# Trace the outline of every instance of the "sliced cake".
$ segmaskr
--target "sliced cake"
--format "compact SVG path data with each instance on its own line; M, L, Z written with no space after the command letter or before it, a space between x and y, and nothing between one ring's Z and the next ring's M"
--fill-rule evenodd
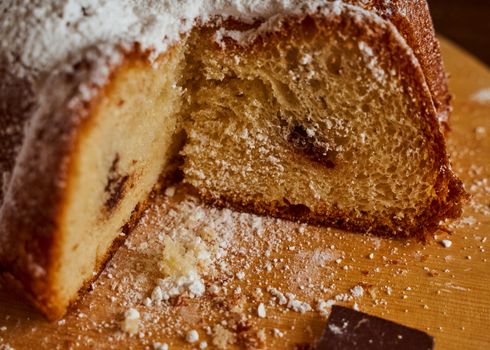
M188 1L136 2L129 0L96 2L66 1L0 3L0 73L0 271L50 319L60 318L102 268L119 242L137 220L154 186L178 165L182 165L183 181L196 189L207 202L285 218L379 234L422 238L436 229L440 219L458 216L466 194L450 168L444 140L449 104L445 76L425 1Z

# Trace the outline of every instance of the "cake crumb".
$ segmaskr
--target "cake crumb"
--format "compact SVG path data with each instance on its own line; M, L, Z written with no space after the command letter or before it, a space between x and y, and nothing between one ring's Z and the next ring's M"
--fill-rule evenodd
M199 334L196 330L192 329L194 330L190 330L186 335L186 341L189 343L194 343L198 341L199 339Z
M323 299L319 299L317 300L316 311L317 311L323 316L325 317L329 315L330 311L329 310L336 302L336 301L331 299L326 301L323 300Z
M278 329L277 328L273 328L273 330L272 331L274 336L280 338L284 337L284 333Z
M174 196L175 194L176 189L175 186L170 186L165 189L165 195L170 198Z
M486 134L486 128L482 126L479 126L474 129L476 135L478 136L482 136Z
M477 91L470 96L471 100L476 102L483 103L489 103L490 101L490 88L484 88Z
M266 309L263 303L260 303L257 310L257 315L261 318L265 318L266 316Z
M446 248L448 248L452 246L452 241L447 239L444 239L439 242L443 245L441 246L444 246Z
M300 313L304 313L312 310L311 306L307 303L299 300L297 300L295 295L291 293L287 293L286 296L287 296L289 300L288 301L287 307L292 310Z
M236 337L234 333L230 331L220 324L219 324L214 327L213 331L213 335L212 344L218 349L223 350L228 349L230 345L235 344L236 340Z
M127 333L132 336L138 332L140 321L140 314L136 309L132 308L129 308L124 314L124 319L121 324L121 330Z
M265 343L267 337L264 329L259 329L261 330L257 331L257 336L259 340L263 343Z
M282 292L281 293L278 289L271 287L267 288L268 289L266 290L279 300L278 301L279 305L283 305L287 304L287 299Z
M169 349L168 344L164 343L157 342L153 343L153 349L156 350L167 350Z
M364 288L362 286L358 285L357 285L350 289L350 291L353 297L358 298L363 296L364 294Z

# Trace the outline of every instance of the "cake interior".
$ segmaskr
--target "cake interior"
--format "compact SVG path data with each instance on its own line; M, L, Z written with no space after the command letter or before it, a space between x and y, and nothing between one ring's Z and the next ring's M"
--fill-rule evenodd
M211 29L195 37L186 56L190 73L184 83L190 97L183 106L182 117L188 137L184 150L184 181L192 185L209 201L223 205L233 205L246 210L343 226L364 230L373 225L380 232L407 234L419 224L418 219L437 196L437 158L429 125L422 115L423 105L409 89L414 83L402 69L404 56L395 57L381 41L387 37L372 38L367 35L359 42L358 37L348 34L359 29L354 22L337 25L320 20L306 19L249 47L240 47L230 39L221 43L226 49L218 49L215 41L220 29Z
M155 68L150 65L146 57L134 57L117 69L111 82L101 92L91 111L92 115L79 133L75 164L71 168L72 174L67 203L61 225L64 229L59 251L60 257L55 278L63 304L67 304L80 288L82 282L90 280L94 273L107 258L113 242L121 233L122 226L128 221L134 209L145 201L169 161L176 128L176 117L180 104L180 91L175 84L179 74L182 55L180 48L175 48L160 59Z
M144 201L176 154L181 156L184 182L192 186L209 202L261 213L367 231L371 226L383 233L407 235L414 234L419 224L418 220L438 197L438 158L434 138L438 131L422 114L424 109L420 98L410 87L417 86L406 63L409 58L403 50L385 44L392 39L386 31L363 32L360 22L349 17L336 21L308 18L290 22L282 31L258 38L253 44L242 46L223 35L223 28L208 27L197 28L152 66L146 58L129 56L115 71L111 80L94 101L89 122L80 130L65 210L62 217L59 252L54 284L59 316L82 286L92 279L110 253L111 247L136 207ZM377 24L366 19L362 25L377 29Z

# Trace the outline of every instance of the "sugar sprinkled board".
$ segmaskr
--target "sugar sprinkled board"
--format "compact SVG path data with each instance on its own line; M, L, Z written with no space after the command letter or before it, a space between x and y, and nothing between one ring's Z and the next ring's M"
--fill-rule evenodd
M197 348L205 340L209 347L287 349L312 343L321 335L331 302L346 305L428 332L435 337L436 349L482 349L490 346L490 238L490 155L490 70L449 42L443 40L442 45L446 66L451 75L450 88L455 97L451 137L449 144L455 170L460 174L473 198L460 220L446 225L447 231L437 231L435 240L427 244L391 240L298 224L208 208L200 204L180 187L172 197L158 197L143 221L116 255L90 291L62 321L49 323L5 289L0 288L0 348L98 348L153 348L155 343L167 343L170 349ZM178 233L183 237L200 236L200 244L187 242L190 247L201 247L205 256L199 264L206 266L207 276L202 276L206 286L206 294L197 298L182 296L160 303L149 300L161 275L159 269L165 238L183 227L188 231ZM122 314L131 307L139 312L138 328L133 337L121 331ZM190 345L185 338L191 329L197 331L200 340Z

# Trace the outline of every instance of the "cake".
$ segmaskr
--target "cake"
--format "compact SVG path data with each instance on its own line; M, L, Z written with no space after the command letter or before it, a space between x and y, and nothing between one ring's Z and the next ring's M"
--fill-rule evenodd
M450 106L445 74L426 1L284 1L114 1L62 1L37 3L17 1L0 4L0 50L0 241L0 269L50 320L61 317L96 275L138 219L152 190L173 172L180 171L183 182L198 192L206 202L261 214L389 236L423 238L436 230L441 220L458 216L467 194L451 170L445 144Z

